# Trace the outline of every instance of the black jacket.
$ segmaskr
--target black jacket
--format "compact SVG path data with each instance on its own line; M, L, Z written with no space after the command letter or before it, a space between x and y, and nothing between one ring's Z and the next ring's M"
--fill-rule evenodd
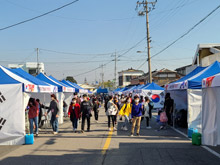
M83 115L91 114L92 107L92 103L89 101L83 101L82 103L81 101L80 110L80 111L82 114Z
M51 110L52 116L56 116L58 114L59 110L58 104L57 101L54 100L50 102L50 104L49 108L47 112L48 114Z

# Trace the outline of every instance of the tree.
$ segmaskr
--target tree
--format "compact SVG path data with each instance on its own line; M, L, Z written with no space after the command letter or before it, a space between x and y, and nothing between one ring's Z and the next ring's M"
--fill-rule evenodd
M71 76L67 76L66 79L67 80L69 81L77 84L77 81Z

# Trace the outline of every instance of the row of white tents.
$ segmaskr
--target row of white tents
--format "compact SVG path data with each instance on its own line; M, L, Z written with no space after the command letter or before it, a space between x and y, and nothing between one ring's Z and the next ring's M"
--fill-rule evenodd
M211 65L207 67L198 67L190 73L176 82L169 84L165 86L167 92L169 92L174 100L175 104L175 109L174 113L179 110L183 109L187 111L187 118L188 128L198 129L199 132L202 133L202 145L210 145L215 146L220 144L220 104L218 100L218 96L220 96L220 63L216 61Z
M61 82L50 76L49 77L41 73L36 77L29 74L21 69L9 69L0 65L0 145L15 145L24 144L25 130L25 110L28 103L30 97L37 98L41 100L41 102L48 106L51 100L50 96L52 93L56 94L59 104L60 112L59 123L63 123L63 101L69 104L73 96L73 92L88 93L88 91L83 89L76 84L66 81Z

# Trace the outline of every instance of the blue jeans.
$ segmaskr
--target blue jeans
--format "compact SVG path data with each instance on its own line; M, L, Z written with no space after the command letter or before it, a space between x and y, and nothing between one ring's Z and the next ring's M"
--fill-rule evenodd
M126 127L129 123L129 117L125 115L124 118L125 116L125 120L123 126L124 127Z
M74 116L72 123L74 129L77 129L78 125L78 119L75 117Z
M35 132L37 135L38 133L38 117L34 117L36 118L29 119L30 127L30 134L33 134L34 133L33 130L33 123L35 123Z
M54 132L58 132L58 118L57 117L52 115L51 118L51 122L50 120L52 127L52 128Z

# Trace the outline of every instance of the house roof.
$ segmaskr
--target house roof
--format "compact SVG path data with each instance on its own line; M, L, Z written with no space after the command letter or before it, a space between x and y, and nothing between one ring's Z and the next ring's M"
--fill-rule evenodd
M141 70L137 70L132 68L125 70L123 70L117 73L130 72L140 72L145 73Z

